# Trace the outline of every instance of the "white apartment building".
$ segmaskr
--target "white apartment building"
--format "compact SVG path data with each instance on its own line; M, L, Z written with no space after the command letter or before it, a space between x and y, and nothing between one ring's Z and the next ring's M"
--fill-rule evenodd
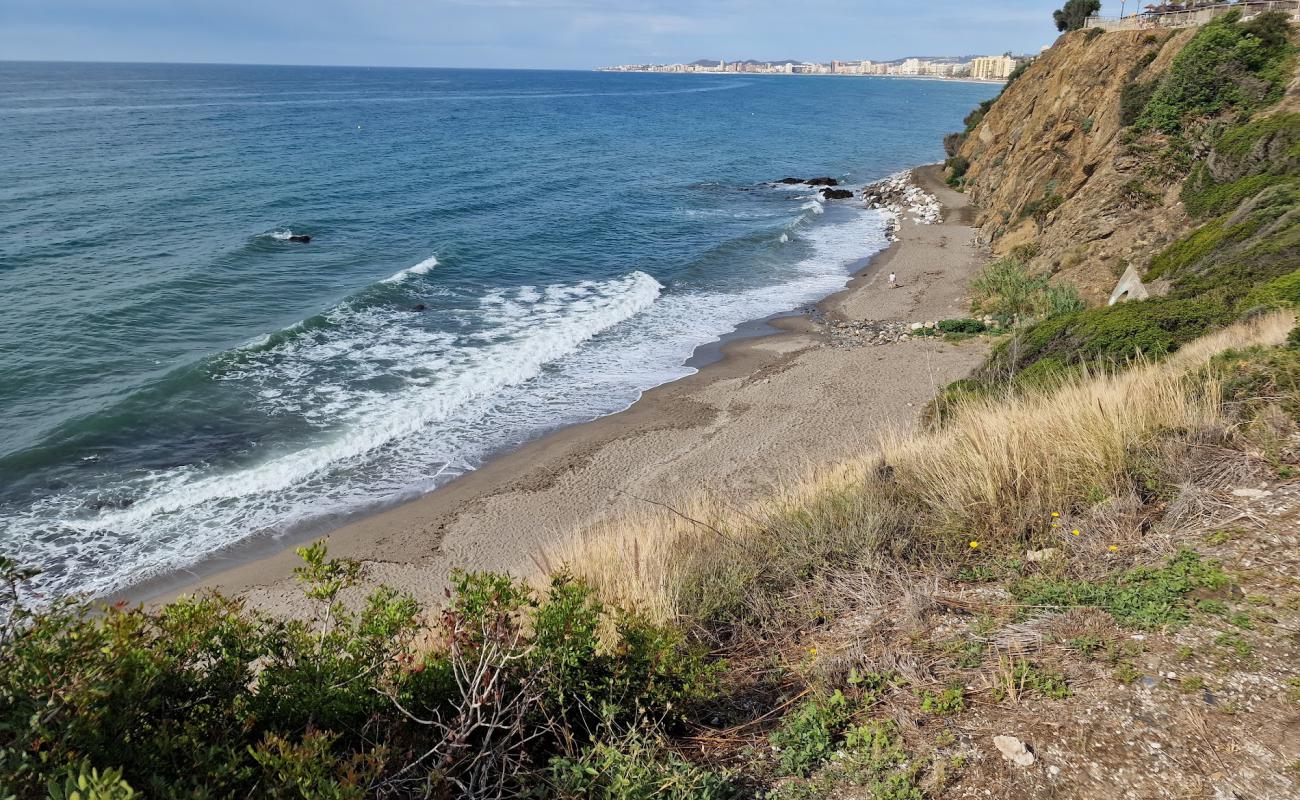
M973 59L971 63L971 77L979 79L996 80L1004 80L1009 77L1017 65L1017 61L1009 56L1005 55L998 56L984 56Z

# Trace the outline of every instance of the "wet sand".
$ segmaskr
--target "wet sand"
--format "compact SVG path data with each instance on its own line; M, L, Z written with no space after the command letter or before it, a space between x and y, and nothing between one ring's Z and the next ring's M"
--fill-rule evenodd
M362 561L362 580L354 595L383 583L408 592L424 603L440 602L450 569L495 570L524 576L537 571L536 559L565 538L651 502L665 502L703 490L736 502L752 499L776 484L793 481L809 469L870 447L880 431L914 426L920 408L943 386L968 374L987 354L980 339L954 344L928 337L879 345L835 346L826 320L930 321L967 315L966 284L983 262L963 196L940 184L935 166L915 171L917 182L938 197L944 208L943 221L925 226L904 218L896 242L857 273L846 289L819 303L816 313L772 319L776 334L735 339L721 346L721 357L693 375L651 390L626 411L558 431L497 458L483 467L411 502L344 525L326 537L332 554ZM210 559L196 570L136 588L131 599L155 602L211 588L244 597L252 607L290 616L306 607L292 575L298 541L270 540ZM898 274L899 287L889 288L887 275Z

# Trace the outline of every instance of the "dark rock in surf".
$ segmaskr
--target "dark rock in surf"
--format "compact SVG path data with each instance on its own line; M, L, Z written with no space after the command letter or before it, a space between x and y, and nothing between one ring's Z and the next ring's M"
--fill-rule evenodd
M427 306L424 304L416 304L411 310L416 313L423 312L427 310Z
M775 182L777 183L787 185L796 185L804 183L804 180L800 178L786 177Z
M803 182L811 186L835 186L839 185L838 180L830 177L820 177L816 178L808 179Z
M850 190L823 188L820 193L824 199L831 200L851 199L854 193Z
M309 243L312 238L310 235L300 234L295 234L288 237L288 241L299 243Z

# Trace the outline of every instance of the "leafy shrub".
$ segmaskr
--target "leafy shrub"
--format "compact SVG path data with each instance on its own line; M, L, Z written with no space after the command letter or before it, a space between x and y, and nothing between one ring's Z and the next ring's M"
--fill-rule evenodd
M1135 209L1152 208L1162 204L1163 198L1161 194L1151 189L1141 179L1132 179L1121 186L1120 191L1121 196L1130 208Z
M1032 218L1041 226L1049 215L1065 203L1065 198L1053 192L1049 192L1041 198L1025 205L1021 212L1021 218Z
M806 777L832 755L837 737L849 722L851 712L847 698L838 689L828 698L814 698L806 701L784 720L781 727L770 736L772 745L779 750L781 767L785 774Z
M973 311L993 316L1005 321L1019 320L1036 317L1046 317L1078 310L1083 305L1075 288L1071 285L1051 284L1046 276L1032 276L1024 262L1009 256L988 264L970 284Z
M1041 577L1023 579L1012 584L1009 591L1021 602L1029 606L1056 608L1094 607L1109 611L1120 623L1141 628L1153 628L1187 621L1193 604L1191 593L1198 589L1218 590L1228 586L1228 577L1215 563L1203 561L1195 551L1185 549L1178 552L1163 568L1138 567L1099 582Z
M48 800L133 800L139 796L122 777L120 770L108 769L101 772L84 761L69 768L63 782L52 780L47 789Z
M298 572L317 611L308 619L281 622L247 611L240 602L212 595L172 603L156 610L78 607L68 602L40 612L17 607L0 632L0 796L38 797L49 782L126 781L146 796L368 797L400 775L434 792L483 793L489 786L529 782L529 764L544 764L565 743L648 718L671 726L715 692L719 666L677 629L653 625L636 615L602 606L587 585L562 575L540 594L497 574L457 574L450 602L427 628L414 601L390 589L377 590L356 612L338 602L339 593L356 575L355 565L330 559L321 545L300 549L305 562Z
M1300 113L1268 116L1227 130L1215 143L1213 160L1196 165L1185 181L1182 190L1182 198L1191 214L1202 217L1231 211L1247 198L1253 197L1269 187L1280 186L1294 194L1300 175Z
M1240 13L1233 11L1203 26L1175 58L1138 120L1139 127L1169 134L1181 133L1187 120L1212 116L1231 110L1249 111L1280 99L1287 75L1282 67L1292 51L1285 34L1289 29L1285 15L1275 12L1264 13L1245 25L1240 23Z
M843 745L846 753L841 769L856 783L862 783L870 788L872 797L882 800L923 800L926 796L920 785L921 760L913 757L902 746L895 726L888 721L871 720L866 723L849 728L844 735Z
M944 164L949 174L946 181L950 185L958 185L967 172L970 166L970 162L967 158L960 156L954 156L947 159Z
M968 135L976 128L993 105L997 98L987 100L983 101L971 112L964 118L964 134Z
M667 750L660 744L639 736L632 736L617 744L601 742L585 749L575 758L556 757L551 762L549 771L554 795L563 800L716 800L740 797L739 791L722 776L695 766Z
M942 320L937 323L938 330L946 333L965 334L977 334L982 333L988 330L988 326L983 321L967 318Z
M1098 27L1088 28L1085 34L1085 41L1090 42L1105 33L1105 29Z
M966 134L962 132L953 132L944 136L943 143L945 154L949 158L957 156L966 138Z
M1160 83L1157 79L1149 81L1134 81L1125 85L1121 91L1121 124L1125 127L1132 126L1142 115Z
M922 692L921 710L927 713L943 716L952 715L965 709L964 687L959 684L954 684L937 693L928 691Z

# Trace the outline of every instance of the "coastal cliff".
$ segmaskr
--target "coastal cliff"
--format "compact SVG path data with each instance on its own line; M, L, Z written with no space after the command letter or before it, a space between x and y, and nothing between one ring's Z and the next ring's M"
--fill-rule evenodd
M1187 50L1201 28L1171 31L1080 31L1065 36L1026 69L965 135L957 157L969 164L957 178L979 210L977 225L998 254L1025 253L1030 269L1076 285L1091 303L1103 302L1126 270L1168 279L1154 262L1162 251L1210 216L1248 206L1260 190L1296 176L1297 109L1300 87L1276 58L1241 64L1227 51L1207 55L1204 41ZM1217 200L1211 209L1201 196L1207 175L1217 187L1260 174L1279 178L1250 184L1238 197ZM1155 103L1195 105L1194 95L1218 91L1226 96L1192 111L1186 123L1156 116L1168 110L1148 108ZM1189 71L1210 71L1209 81L1197 81Z
M979 210L977 226L999 255L1037 244L1030 266L1075 283L1091 301L1104 298L1127 265L1142 262L1189 223L1177 199L1177 183L1149 173L1142 159L1130 153L1124 137L1123 99L1127 85L1163 74L1195 31L1188 29L1170 34L1126 31L1091 38L1083 32L1067 35L1028 67L983 116L961 147L960 156L971 162L962 184Z
M91 797L183 796L759 800L982 798L1280 798L1300 796L1300 327L1300 149L1295 34L1285 16L1227 17L1177 32L1068 32L948 139L947 188L937 166L891 181L894 191L924 195L923 213L898 211L897 242L792 331L744 344L744 358L661 390L605 427L520 450L530 469L508 481L487 474L462 484L460 508L412 507L334 541L298 550L302 563L244 584L236 599L204 593L152 609L20 608L0 624L0 798ZM533 561L533 567L453 573L446 595L428 550L483 547L494 530L500 563ZM26 573L0 558L11 602ZM561 534L537 552L519 552L541 530Z

